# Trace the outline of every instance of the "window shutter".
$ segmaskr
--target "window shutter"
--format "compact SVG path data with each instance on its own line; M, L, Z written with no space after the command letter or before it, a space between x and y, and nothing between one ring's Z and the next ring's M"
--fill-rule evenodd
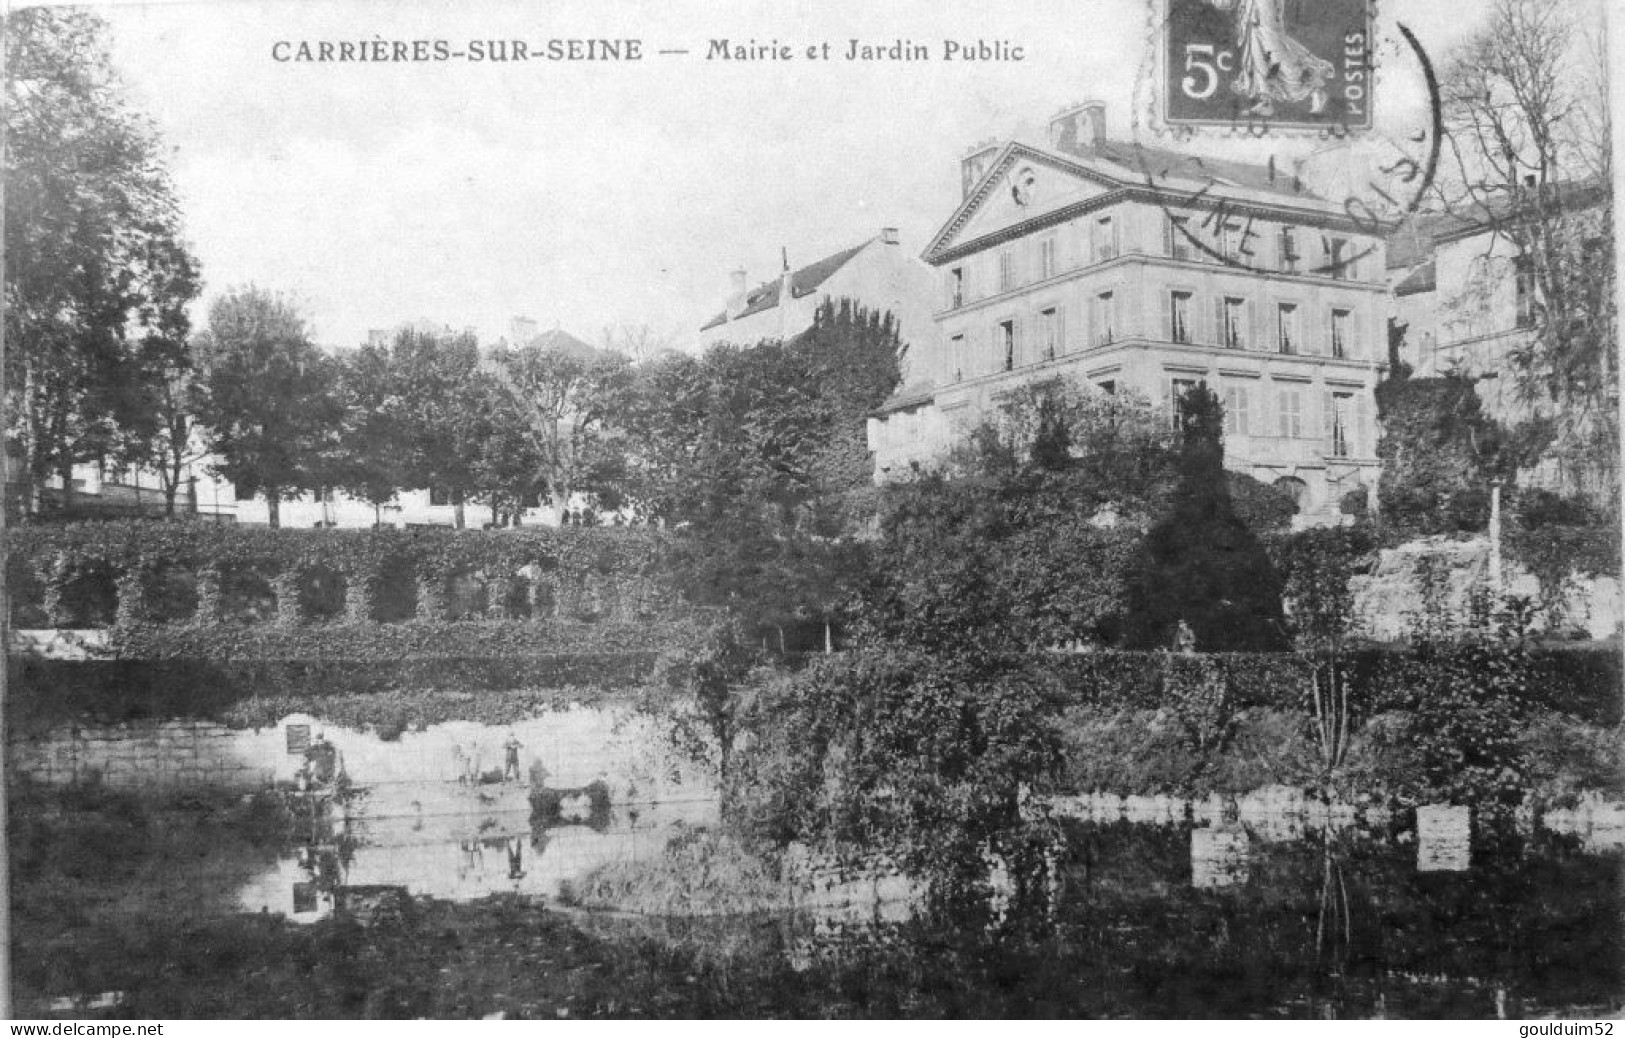
M1278 436L1285 439L1291 435L1290 424L1290 417L1288 405L1290 390L1282 389L1276 392L1276 408Z
M1248 394L1248 388L1244 386L1238 386L1235 390L1235 424L1238 435L1245 436L1251 436L1251 431Z
M1085 347L1093 347L1100 344L1100 307L1097 299L1093 296L1085 296L1083 303L1086 313L1087 342Z
M1067 352L1066 328L1066 309L1064 305L1058 305L1054 313L1054 325L1055 351L1057 356Z
M1226 346L1225 327L1226 308L1223 293L1214 295L1213 318L1211 341L1213 345L1220 347Z
M1260 349L1265 348L1265 331L1261 322L1261 307L1259 301L1256 297L1247 301L1247 326L1242 344L1245 349Z
M1113 291L1112 299L1113 313L1112 320L1114 341L1121 341L1127 337L1127 330L1125 317L1126 311L1125 293L1122 286Z
M1333 393L1326 390L1321 396L1321 434L1325 442L1327 452L1331 453L1333 446L1333 442L1335 418L1335 401Z
M1346 354L1349 359L1365 360L1371 356L1363 337L1363 327L1361 319L1361 312L1358 307L1350 308L1347 331Z
M1368 433L1370 408L1370 401L1366 392L1362 390L1356 398L1356 427L1355 431L1356 439L1352 448L1351 453L1361 457L1368 457L1376 452L1369 445Z
M1027 323L1023 317L1018 316L1012 319L1012 340L1013 344L1012 355L1013 366L1018 367L1026 363L1026 350L1027 344L1025 340L1027 328Z
M1165 289L1163 296L1162 319L1162 332L1161 339L1165 342L1174 342L1173 329L1173 302L1174 292Z
M1111 246L1113 258L1123 255L1122 242L1123 237L1122 230L1122 219L1116 216L1111 223Z
M1174 253L1174 245L1176 233L1173 218L1165 215L1163 221L1163 254L1171 257Z

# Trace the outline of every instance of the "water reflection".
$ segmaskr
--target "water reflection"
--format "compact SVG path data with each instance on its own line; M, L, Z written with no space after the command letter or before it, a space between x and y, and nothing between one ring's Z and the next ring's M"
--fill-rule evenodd
M1239 826L1223 829L1194 828L1190 835L1191 844L1190 849L1192 884L1195 889L1219 889L1245 883L1248 875L1249 836Z
M318 813L302 844L288 849L271 867L244 886L237 899L247 911L276 913L304 923L330 916L347 888L398 887L411 894L465 902L501 892L554 900L597 868L611 863L658 858L679 827L715 823L716 804L707 800L621 806L534 814L522 789L474 809L444 789L419 789L407 813L379 813L376 800L346 818L339 812ZM424 801L441 808L433 814L423 809Z
M1418 872L1466 872L1471 864L1472 811L1468 806L1427 805L1417 808L1416 815L1417 866Z

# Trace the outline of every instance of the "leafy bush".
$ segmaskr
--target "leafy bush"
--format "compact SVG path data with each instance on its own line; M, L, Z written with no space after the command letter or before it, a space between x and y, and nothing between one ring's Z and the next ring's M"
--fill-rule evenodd
M755 840L782 846L795 839L822 846L845 845L888 848L906 870L930 877L938 893L971 890L986 882L986 851L1004 853L1020 875L1043 839L1044 826L1022 815L1023 793L1042 795L1055 789L1059 772L1058 689L1020 658L951 658L888 644L817 661L798 676L763 687L750 724L753 737L739 755L735 778L749 795L739 797L741 828Z

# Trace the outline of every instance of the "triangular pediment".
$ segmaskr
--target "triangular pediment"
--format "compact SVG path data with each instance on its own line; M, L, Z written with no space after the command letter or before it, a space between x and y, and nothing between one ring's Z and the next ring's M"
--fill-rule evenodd
M928 248L924 258L929 262L937 254L1090 200L1121 186L1116 180L1078 163L1012 142L999 153Z

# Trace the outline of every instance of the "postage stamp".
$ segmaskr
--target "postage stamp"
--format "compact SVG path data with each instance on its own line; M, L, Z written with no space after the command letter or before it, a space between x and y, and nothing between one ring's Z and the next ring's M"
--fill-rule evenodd
M1163 118L1170 127L1230 126L1263 120L1277 129L1337 129L1355 133L1372 127L1372 1L1364 0L1167 0L1161 30Z

